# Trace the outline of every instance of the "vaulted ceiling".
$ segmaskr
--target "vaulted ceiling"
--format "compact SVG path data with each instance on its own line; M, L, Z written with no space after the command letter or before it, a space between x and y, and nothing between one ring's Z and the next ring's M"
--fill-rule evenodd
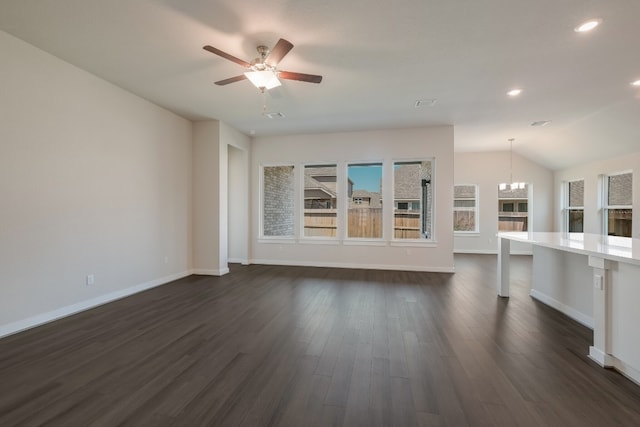
M0 2L0 29L144 98L192 120L219 119L250 135L288 134L450 124L455 126L455 151L507 150L509 138L515 138L514 151L553 169L640 151L640 88L629 84L640 79L640 51L635 44L640 40L640 2L632 0L540 0L525 2L509 0L403 0L398 2L375 0L20 0ZM280 64L283 69L324 76L321 84L287 81L263 95L246 80L220 87L212 82L240 74L243 67L201 49L206 43L247 61L257 56L256 45L273 46L281 36L296 45ZM573 28L589 18L601 18L602 24L590 33L576 33ZM270 119L262 114L265 103L267 111L283 113L284 118ZM437 100L434 105L415 108L416 100ZM514 88L522 89L520 96L508 97L506 92ZM531 126L532 121L552 121L545 126Z

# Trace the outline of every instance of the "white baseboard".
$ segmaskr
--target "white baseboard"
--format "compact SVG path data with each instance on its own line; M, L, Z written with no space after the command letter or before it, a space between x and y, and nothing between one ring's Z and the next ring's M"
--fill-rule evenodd
M559 311L590 329L594 329L594 321L593 317L588 316L547 295L536 290L532 289L530 292L530 296L543 303Z
M640 371L613 356L611 356L613 360L613 368L615 369L634 382L638 385L640 385Z
M602 367L615 369L629 379L639 385L640 385L640 371L612 355L608 354L593 346L590 346L588 356Z
M191 275L192 271L185 271L143 283L124 289L112 292L90 299L21 320L0 326L0 338L10 335L38 326L105 304L173 281Z
M605 353L599 349L593 346L589 346L589 352L588 356L602 367L608 368L613 367L614 363L612 356Z
M221 269L218 269L214 270L210 269L194 269L190 272L193 274L200 275L202 275L221 276L229 273L230 272L229 268L225 268Z
M230 258L226 261L228 261L228 263L236 263L244 265L248 265L249 264L249 260L245 258Z
M455 249L454 247L454 254L473 254L492 255L496 255L497 251L495 250L469 249Z
M380 270L407 271L425 272L454 273L455 271L454 267L448 267L430 266L426 267L410 265L389 265L371 264L337 263L314 262L306 261L270 260L264 259L250 259L251 264L277 265L288 266L320 267L335 268L359 269Z
M462 249L454 249L454 254L474 254L493 255L497 255L497 250L484 250ZM515 255L521 256L519 255L528 256L533 255L533 251L524 251L512 250L510 254Z

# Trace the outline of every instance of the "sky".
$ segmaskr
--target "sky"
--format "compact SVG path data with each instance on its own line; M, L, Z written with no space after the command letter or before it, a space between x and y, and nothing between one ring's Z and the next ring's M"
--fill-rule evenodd
M380 193L380 186L382 175L382 164L376 164L374 165L368 165L364 166L354 165L349 165L348 170L348 176L354 184L353 189L357 189Z

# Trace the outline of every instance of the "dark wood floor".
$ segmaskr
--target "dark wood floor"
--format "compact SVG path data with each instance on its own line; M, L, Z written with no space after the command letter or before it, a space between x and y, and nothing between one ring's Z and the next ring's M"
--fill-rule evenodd
M512 257L512 298L499 299L494 291L496 256L458 255L455 275L421 273L264 266L233 266L231 274L219 278L194 276L34 329L0 340L0 426L35 425L85 426L239 425L328 426L498 425L583 426L640 425L640 388L614 371L601 369L586 357L592 332L528 297L531 263L530 257Z

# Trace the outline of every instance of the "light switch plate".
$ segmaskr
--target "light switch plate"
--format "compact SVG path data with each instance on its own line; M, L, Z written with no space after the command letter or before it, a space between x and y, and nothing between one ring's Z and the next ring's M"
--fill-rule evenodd
M594 280L594 288L599 290L603 290L603 276L595 274L594 277L593 282Z

